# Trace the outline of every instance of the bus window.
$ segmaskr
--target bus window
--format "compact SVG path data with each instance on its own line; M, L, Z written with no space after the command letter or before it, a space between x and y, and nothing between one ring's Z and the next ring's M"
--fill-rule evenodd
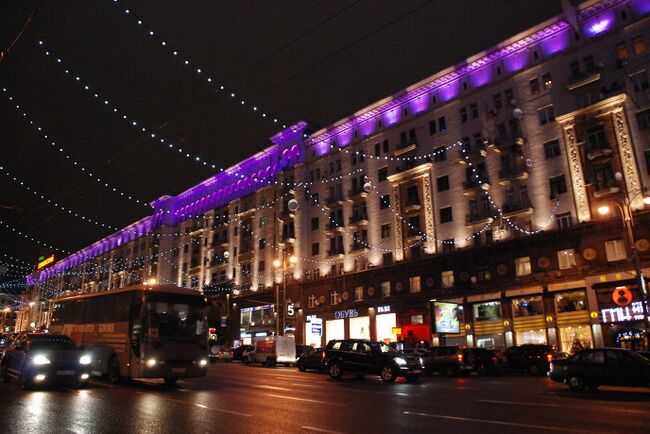
M101 298L91 298L86 300L86 307L84 317L84 323L90 323L96 321L98 307L101 303Z
M207 344L205 323L204 319L205 313L205 301L198 296L194 302L185 297L180 299L172 295L162 294L152 294L148 297L147 310L148 322L149 328L147 333L150 338L168 339L178 341L193 341Z
M131 301L132 293L122 293L114 295L114 305L113 309L112 320L118 322L124 321L128 321L130 317Z
M66 322L65 314L67 303L60 302L53 305L52 314L51 324L62 324Z
M114 301L115 297L113 296L102 296L97 299L99 304L97 308L97 316L95 320L97 322L112 322Z

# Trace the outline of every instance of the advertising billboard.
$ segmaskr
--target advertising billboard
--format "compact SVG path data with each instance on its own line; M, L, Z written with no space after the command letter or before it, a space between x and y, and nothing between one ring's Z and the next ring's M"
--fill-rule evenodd
M435 333L460 333L460 325L463 320L463 315L462 306L455 303L437 302L433 302L434 320Z

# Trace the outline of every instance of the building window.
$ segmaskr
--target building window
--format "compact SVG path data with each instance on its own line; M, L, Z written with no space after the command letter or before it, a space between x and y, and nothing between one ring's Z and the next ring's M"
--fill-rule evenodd
M541 295L537 296L525 297L512 300L513 314L514 317L525 317L537 315L543 315L544 313L542 296Z
M438 118L438 128L439 132L443 133L447 131L446 123L446 119L445 116L442 116Z
M381 229L381 238L384 239L388 238L390 237L390 233L391 225L389 224L382 224Z
M434 162L441 162L446 160L446 148L445 146L441 146L434 149Z
M320 251L319 250L319 244L317 241L316 243L312 243L311 250L312 257L313 256L319 255Z
M435 119L433 119L429 121L429 134L432 135L436 133L436 124Z
M387 140L382 141L383 153L388 153L389 151L389 141Z
M550 73L544 73L542 77L542 85L544 90L547 91L551 89L553 84L552 79L552 77Z
M475 321L482 321L497 320L501 318L501 307L499 301L490 301L492 302L477 303L473 305L473 309L474 317Z
M336 305L340 303L340 297L339 293L335 290L334 291L330 291L330 305Z
M502 108L502 103L501 94L499 93L497 93L493 95L493 102L495 110L497 110L497 111Z
M264 272L265 270L265 262L264 260L260 260L258 263L258 272Z
M648 78L647 72L645 70L632 74L629 76L634 85L635 90L638 92L646 90L650 88L650 82Z
M375 146L375 156L380 156L381 152L381 145L380 143L376 143Z
M385 209L389 207L390 205L390 195L388 194L384 195L383 194L380 198L380 209Z
M452 239L446 239L442 241L442 252L445 253L449 253L454 251L455 247L455 242L454 238L450 238Z
M454 286L454 274L453 270L446 270L448 271L443 271L441 275L442 284L443 288L450 288Z
M538 78L534 78L530 80L529 81L530 93L531 95L535 95L539 93L540 91L540 87Z
M363 301L364 295L364 287L362 286L358 287L356 287L354 291L354 301L356 302Z
M638 36L633 38L632 39L632 43L635 54L638 55L644 53L646 50L646 45L643 36Z
M648 173L650 174L650 151L646 151L645 154L646 168Z
M308 296L308 307L311 308L316 307L317 305L317 296L312 294Z
M383 265L387 266L392 264L393 262L393 256L392 252L387 252L389 253L384 253L382 256L382 261Z
M565 214L560 214L556 216L557 229L560 230L568 229L572 227L572 217L570 213L563 213Z
M637 121L638 127L641 130L650 130L650 109L643 111L636 114Z
M563 270L565 269L576 268L575 250L571 248L572 249L566 249L557 251L557 255L558 259L559 269Z
M259 238L258 243L260 251L261 250L265 248L266 244L265 238Z
M557 157L561 155L560 144L559 140L555 140L544 143L544 147L545 159L549 159Z
M615 47L617 59L622 60L627 60L629 57L629 52L626 44L624 41L616 44Z
M618 261L627 259L627 254L624 239L617 239L615 240L606 241L605 244L606 254L608 262Z
M479 116L479 111L477 103L474 103L470 104L470 110L472 119L477 119Z
M311 219L311 230L315 230L319 229L319 219L318 217L314 217L312 218Z
M419 276L412 276L409 278L409 282L410 292L413 293L417 293L421 292L421 277Z
M389 297L391 294L391 282L389 281L384 281L380 283L380 285L382 297Z
M450 205L449 207L445 207L440 209L440 222L443 223L449 222L453 221L452 207Z
M584 291L572 291L574 292L562 293L555 296L555 301L557 313L571 312L582 311L586 310L586 299Z
M538 110L538 117L539 125L545 125L549 123L554 121L555 119L554 107L552 105Z
M267 217L265 216L261 216L259 222L259 227L262 228L266 226L267 222Z
M388 174L388 168L386 167L379 169L378 174L378 181L381 182L387 180Z
M520 257L515 259L515 264L516 276L525 276L531 274L531 265L530 256Z
M564 174L560 176L554 177L549 179L550 193L551 198L557 198L559 195L567 192L567 187L565 178Z
M437 191L439 192L447 190L449 190L450 187L449 182L449 177L446 175L437 178Z

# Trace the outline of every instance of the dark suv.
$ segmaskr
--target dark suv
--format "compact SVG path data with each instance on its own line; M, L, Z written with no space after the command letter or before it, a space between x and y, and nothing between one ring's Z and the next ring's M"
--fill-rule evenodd
M552 360L557 359L557 354L551 346L539 344L525 344L518 346L514 346L507 349L504 354L508 361L510 369L520 371L526 371L533 375L546 374L549 370L549 365Z
M474 370L474 360L473 353L468 349L455 346L441 346L430 349L424 357L425 363L425 372L429 375L435 372L446 374L448 376L467 375Z
M360 376L367 375L379 375L384 382L392 382L398 377L405 377L407 381L412 382L416 381L422 372L422 359L404 355L383 342L376 342L364 340L347 339L349 340L334 340L329 342L325 350L325 366L328 373L335 380L348 373Z

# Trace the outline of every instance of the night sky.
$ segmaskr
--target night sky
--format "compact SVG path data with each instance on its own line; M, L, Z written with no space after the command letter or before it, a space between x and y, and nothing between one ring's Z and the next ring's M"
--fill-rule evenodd
M275 117L288 124L301 118L323 127L434 73L561 12L560 0L389 1L385 0L180 1L46 0L1 0L0 5L0 50L7 51L37 4L37 10L27 30L0 63L0 87L6 87L15 100L0 92L0 166L6 167L0 176L0 220L49 245L73 252L112 232L69 215L28 192L3 173L7 170L35 190L72 211L119 228L149 214L147 209L123 198L88 177L48 143L53 140L63 146L69 156L127 194L147 202L165 194L176 194L215 173L166 149L166 145L148 139L93 99L93 89L162 137L224 168L271 144L267 139L282 128L269 119ZM41 252L40 246L0 226L0 262L7 262L6 254L33 263ZM188 59L203 68L200 75L173 56L135 22L139 19ZM93 86L90 93L63 72L67 67ZM207 83L208 76L237 94L236 100ZM42 39L56 56L46 57L36 43ZM271 115L265 120L251 110L253 102ZM51 137L45 141L35 130L38 123ZM27 124L21 114L24 110L34 121L34 127ZM138 18L124 16L127 8ZM15 276L6 274L3 280L14 280ZM251 102L241 107L240 99ZM65 65L55 64L59 56Z

